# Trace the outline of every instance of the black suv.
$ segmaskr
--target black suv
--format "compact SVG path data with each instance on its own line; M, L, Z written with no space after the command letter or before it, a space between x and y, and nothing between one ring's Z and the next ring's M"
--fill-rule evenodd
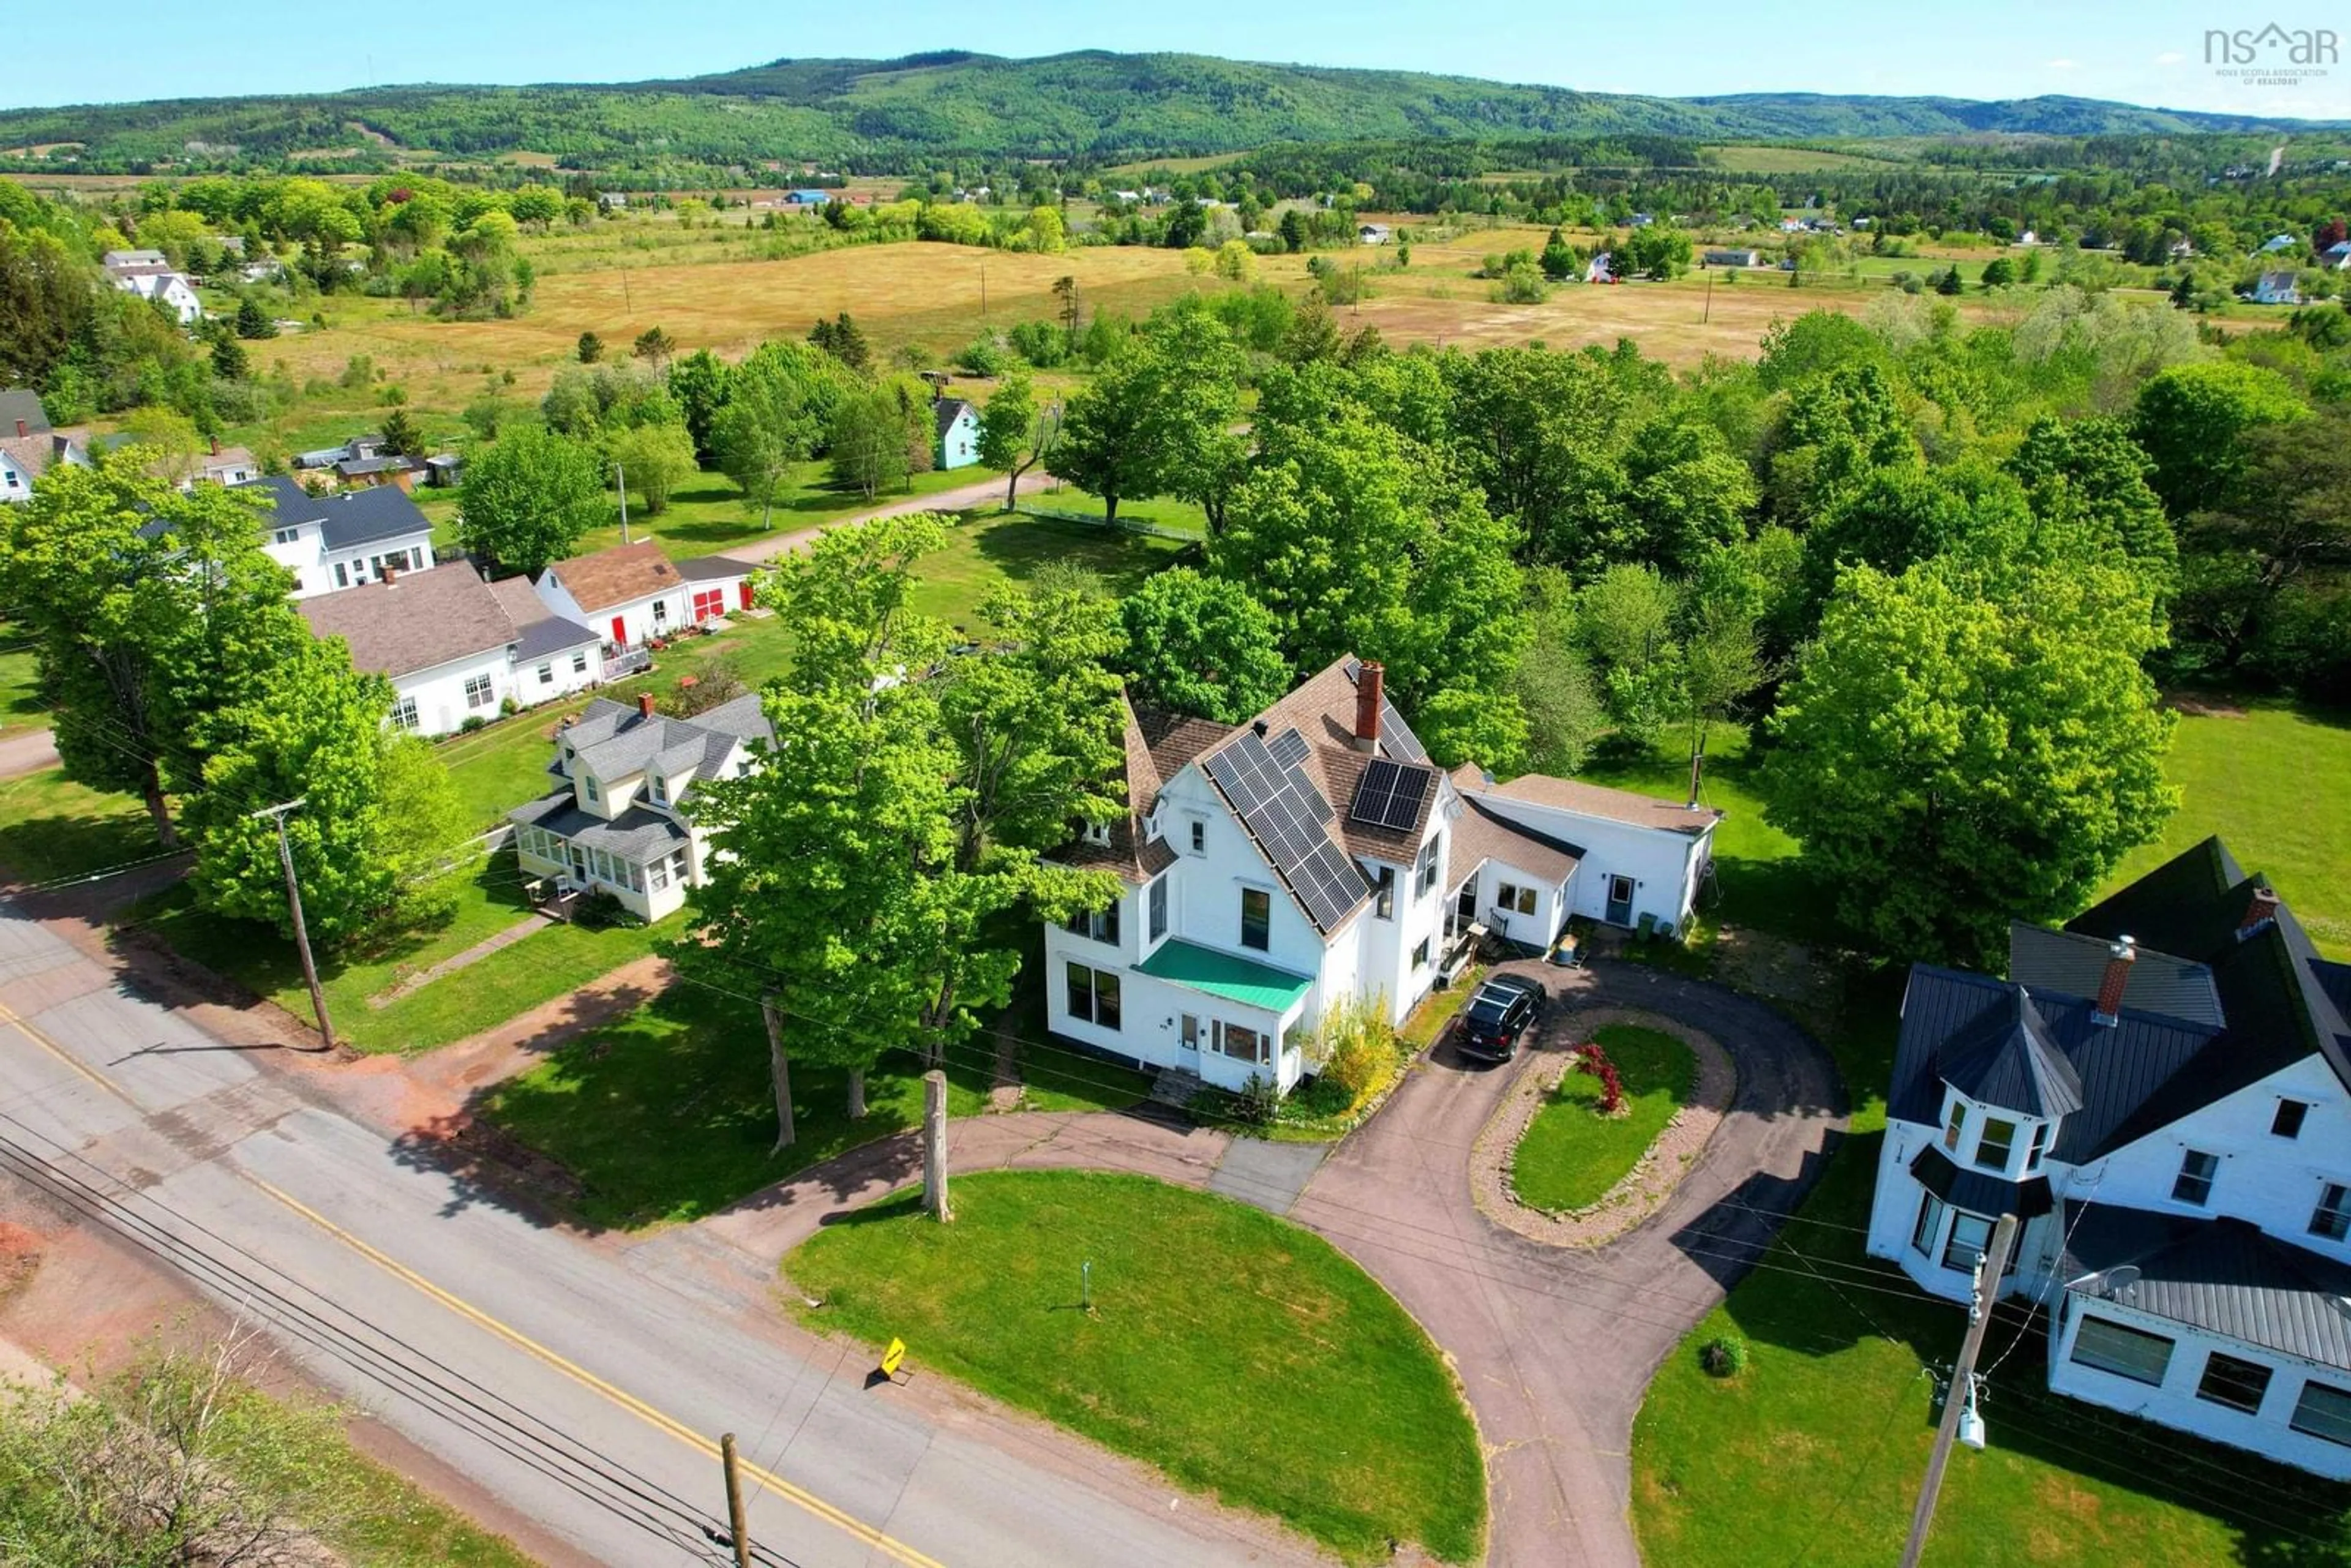
M1546 994L1539 981L1510 975L1491 976L1481 984L1459 1016L1456 1046L1464 1056L1497 1062L1508 1061L1515 1056L1520 1042L1539 1016Z

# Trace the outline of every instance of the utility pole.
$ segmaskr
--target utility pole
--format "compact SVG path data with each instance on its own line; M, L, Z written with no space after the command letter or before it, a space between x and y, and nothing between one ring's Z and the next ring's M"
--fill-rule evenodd
M751 1543L748 1536L735 1434L727 1433L722 1436L721 1448L727 1500L732 1550L737 1568L752 1568Z
M616 487L619 501L621 530L624 545L632 542L630 538L626 500L624 465L615 462Z
M324 1049L331 1049L336 1042L308 938L297 876L285 821L287 814L307 803L304 796L287 802L248 813L252 818L269 817L274 821L296 942Z
M1973 1369L1990 1322L1992 1304L2015 1239L2018 1222L2014 1215L2001 1216L1988 1249L1978 1264L1970 1304L1970 1320L1946 1397L1944 1409L1916 1508L1901 1568L1917 1568L1929 1531L1944 1475L1964 1412L1973 1402Z
M1707 277L1707 287L1702 319L1702 325L1710 322L1710 305L1713 282L1713 270L1708 268Z
M925 1208L933 1219L945 1223L952 1219L947 1190L946 1131L946 1082L943 1071L935 1069L925 1074L924 1166L925 1169Z

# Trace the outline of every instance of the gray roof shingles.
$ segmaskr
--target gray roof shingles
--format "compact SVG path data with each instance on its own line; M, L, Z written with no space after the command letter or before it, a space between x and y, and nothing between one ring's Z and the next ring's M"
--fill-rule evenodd
M573 795L567 790L542 798L508 812L508 820L517 824L538 826L573 843L602 850L628 862L643 864L688 842L688 831L669 816L646 807L632 807L610 821L579 808Z
M337 551L409 536L431 534L433 524L406 495L392 486L328 497L312 497L289 477L274 476L231 488L269 495L276 508L272 527L289 527L308 523L319 524L327 549Z

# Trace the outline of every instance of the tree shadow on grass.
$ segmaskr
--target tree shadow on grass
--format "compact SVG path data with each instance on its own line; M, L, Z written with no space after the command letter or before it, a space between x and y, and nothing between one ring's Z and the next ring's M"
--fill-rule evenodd
M57 812L23 817L0 826L0 880L10 874L33 883L81 875L161 852L151 820L141 811L135 814L118 812ZM0 790L0 803L6 800L5 789ZM9 813L0 805L0 817Z
M976 533L976 547L983 560L1014 581L1029 581L1048 564L1065 562L1096 572L1115 595L1129 592L1151 574L1196 556L1196 545L1176 550L1155 547L1152 538L1105 526L1092 526L1054 518L1021 515L992 524Z

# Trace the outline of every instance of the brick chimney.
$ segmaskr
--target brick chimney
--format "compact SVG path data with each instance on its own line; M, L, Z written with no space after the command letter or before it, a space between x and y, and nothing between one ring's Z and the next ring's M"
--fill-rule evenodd
M15 421L16 435L19 439L28 437L29 433L27 420L19 418Z
M638 706L641 717L649 719L655 716L655 700L653 695L649 693L639 693Z
M2255 887L2237 929L2237 939L2241 942L2255 936L2275 924L2281 900L2274 891L2266 887Z
M1379 662L1366 661L1360 665L1357 682L1357 697L1353 745L1355 749L1367 753L1375 752L1379 742L1384 686L1384 667Z
M2126 934L2110 946L2108 959L2100 983L2098 995L2092 1017L2093 1023L2105 1027L2116 1027L2118 1023L2119 1012L2137 953L2135 939Z
M390 561L385 561L381 568L381 581L387 587L393 585L402 569L397 565Z

